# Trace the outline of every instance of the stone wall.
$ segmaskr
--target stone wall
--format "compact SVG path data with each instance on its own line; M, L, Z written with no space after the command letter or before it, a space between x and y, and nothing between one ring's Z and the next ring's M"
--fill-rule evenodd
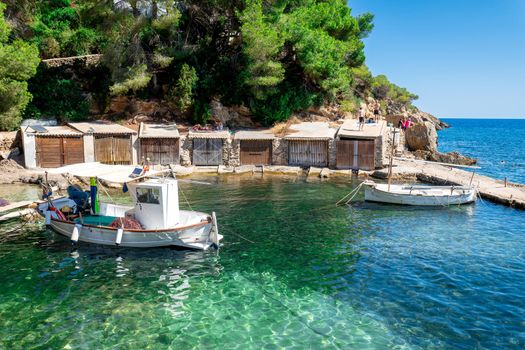
M272 164L275 165L288 165L288 141L284 139L274 139L272 142Z
M95 65L99 63L103 55L101 54L89 54L91 55L74 56L70 57L56 58L42 60L42 64L48 67L72 66L76 64L80 64L84 66L90 66Z
M336 143L335 139L332 139L328 141L328 167L334 169L336 168L337 158L337 150Z
M226 139L223 142L223 146L222 150L223 154L223 165L234 167L240 166L240 142L236 140Z
M186 137L181 137L180 140L180 164L183 166L190 166L193 164L192 163L193 142L190 138Z

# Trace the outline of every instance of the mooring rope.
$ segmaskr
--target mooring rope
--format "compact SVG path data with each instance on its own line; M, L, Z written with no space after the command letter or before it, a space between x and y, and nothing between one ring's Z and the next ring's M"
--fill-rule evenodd
M338 206L349 197L351 198L344 203L347 204L356 196L360 189L364 184L364 182L362 182L355 188L350 192L338 201L335 205Z

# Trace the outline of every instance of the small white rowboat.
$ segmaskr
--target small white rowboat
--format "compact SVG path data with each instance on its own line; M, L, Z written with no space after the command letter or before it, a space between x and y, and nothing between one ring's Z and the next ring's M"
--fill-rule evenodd
M363 184L365 188L365 201L395 204L421 206L438 206L457 205L471 203L476 200L476 188L467 186L445 186L411 185L379 184L372 181L365 181Z

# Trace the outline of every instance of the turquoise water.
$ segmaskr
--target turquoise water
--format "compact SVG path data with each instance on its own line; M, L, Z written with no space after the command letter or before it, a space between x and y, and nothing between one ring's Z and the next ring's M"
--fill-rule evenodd
M477 172L499 179L506 177L511 181L525 184L525 119L445 119L452 127L439 132L439 150L444 152L457 151L468 156L476 158L482 168Z
M0 349L50 348L95 349L278 349L282 348L299 349L521 349L525 347L525 296L523 289L525 278L525 221L523 212L485 202L460 207L423 209L357 203L354 207L335 207L334 203L350 190L349 180L312 181L294 178L209 177L212 186L180 183L194 210L216 211L225 243L218 253L157 249L143 250L100 247L82 244L73 252L69 242L37 225L28 225L19 235L1 236L0 257ZM0 227L4 234L12 225Z

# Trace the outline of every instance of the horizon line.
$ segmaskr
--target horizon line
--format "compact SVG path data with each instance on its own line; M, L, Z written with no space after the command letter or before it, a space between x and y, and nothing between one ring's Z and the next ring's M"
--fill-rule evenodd
M525 116L521 117L436 117L439 119L482 119L501 120L524 120L525 118Z

